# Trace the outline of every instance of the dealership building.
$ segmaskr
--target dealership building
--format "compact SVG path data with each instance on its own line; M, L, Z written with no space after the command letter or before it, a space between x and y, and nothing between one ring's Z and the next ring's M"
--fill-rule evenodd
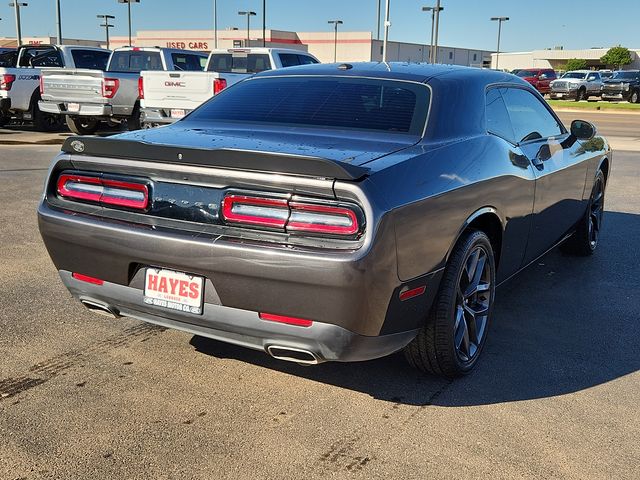
M324 63L334 62L334 50L338 62L381 61L383 41L374 39L372 32L363 32L339 31L336 43L333 31L317 32L295 32L267 29L265 33L266 46L299 49L310 53ZM215 47L214 30L148 30L138 32L132 43L136 46L143 47L154 46L209 51ZM480 67L488 67L491 60L491 51L443 46L438 46L438 62L443 63ZM248 42L246 30L227 29L218 31L217 47L224 49L263 45L263 29L250 29ZM388 45L388 61L423 62L429 59L430 45L390 41ZM25 38L23 43L34 44L55 43L55 38L44 37L40 38ZM115 48L128 45L128 37L117 36L111 38L110 48ZM104 45L104 42L92 40L70 40L64 42L69 44ZM15 38L0 39L0 46L15 46Z
M537 68L552 68L558 70L563 70L568 60L573 59L581 59L586 60L589 69L601 69L608 68L599 59L607 53L608 48L596 48L580 50L566 50L560 47L552 49L540 50L536 50L529 52L514 52L500 53L499 56L495 53L491 54L491 67L510 70L516 69ZM640 49L630 49L633 63L623 68L628 69L640 69Z

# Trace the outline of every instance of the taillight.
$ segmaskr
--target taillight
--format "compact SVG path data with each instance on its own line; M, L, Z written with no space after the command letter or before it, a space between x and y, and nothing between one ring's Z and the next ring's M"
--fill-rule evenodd
M40 75L39 80L39 87L40 95L42 96L44 93L44 80L42 75Z
M223 201L223 215L226 222L274 228L284 228L289 216L288 199L278 199L246 196L242 195L227 195Z
M12 86L16 79L16 76L11 74L3 74L1 75L0 76L0 90L7 91L11 90Z
M214 95L216 95L226 88L227 87L227 83L226 79L222 78L217 78L219 79L214 79Z
M144 184L85 175L69 174L61 174L57 183L57 192L60 197L122 207L143 210L147 208L149 201L149 195L148 186Z
M337 235L353 235L357 233L359 229L359 225L357 217L353 210L340 206L334 206L311 204L296 202L290 202L291 214L286 229L290 231L306 232Z
M117 92L119 88L119 79L105 78L102 82L102 96L109 99L113 98Z
M138 82L138 94L140 100L144 99L144 84L143 77L139 77Z
M234 194L229 194L224 199L222 205L222 215L226 223L279 229L291 233L304 233L333 236L354 237L361 231L361 224L356 207L315 203L300 201L291 201L287 198L271 198Z

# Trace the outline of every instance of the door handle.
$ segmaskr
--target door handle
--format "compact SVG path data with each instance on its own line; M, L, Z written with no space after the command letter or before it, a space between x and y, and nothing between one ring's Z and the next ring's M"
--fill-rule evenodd
M540 156L537 156L532 159L532 164L540 171L544 169L544 162L538 157Z

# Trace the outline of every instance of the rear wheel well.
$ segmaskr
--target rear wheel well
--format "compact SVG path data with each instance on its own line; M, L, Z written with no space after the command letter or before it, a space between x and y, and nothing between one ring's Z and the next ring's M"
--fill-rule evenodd
M488 237L494 252L496 267L497 270L499 263L502 245L502 238L503 234L502 223L496 214L487 212L482 214L471 221L467 226L465 230L479 230L485 233Z

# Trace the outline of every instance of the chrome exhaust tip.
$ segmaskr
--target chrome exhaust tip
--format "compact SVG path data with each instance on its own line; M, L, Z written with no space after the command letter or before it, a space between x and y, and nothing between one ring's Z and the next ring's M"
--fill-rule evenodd
M81 302L85 307L95 313L112 318L119 318L120 316L110 307L108 305L91 300L82 299Z
M274 358L280 360L292 362L305 365L313 365L321 363L320 358L312 352L307 350L284 346L271 345L266 348L268 354Z

